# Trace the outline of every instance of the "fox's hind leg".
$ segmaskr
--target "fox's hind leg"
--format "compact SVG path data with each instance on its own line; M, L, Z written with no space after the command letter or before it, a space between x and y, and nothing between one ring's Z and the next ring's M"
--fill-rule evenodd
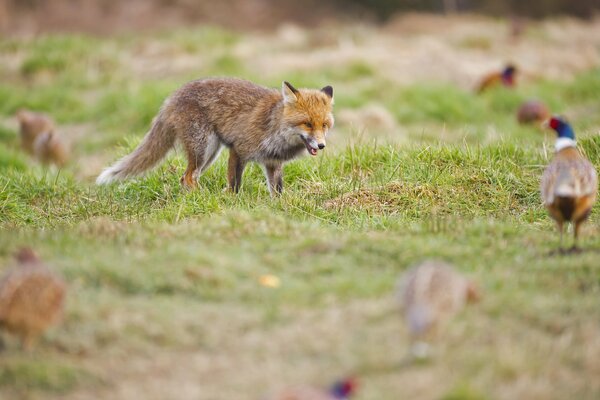
M217 137L205 127L191 131L183 130L184 134L178 134L186 153L188 164L185 172L180 181L183 186L189 189L194 189L197 185L197 179L209 159L211 163L215 156L215 152L219 150L220 144Z
M197 172L203 164L203 157L198 157L198 153L188 151L187 153L188 165L184 174L180 180L181 184L186 188L191 189L195 188L197 186L196 175L197 177Z

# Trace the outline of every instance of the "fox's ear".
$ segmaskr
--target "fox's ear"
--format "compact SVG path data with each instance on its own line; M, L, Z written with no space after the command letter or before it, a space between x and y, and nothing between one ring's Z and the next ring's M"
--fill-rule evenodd
M285 81L284 81L282 85L282 92L284 100L287 103L293 103L297 101L298 90L292 86L289 82Z
M324 93L329 97L332 99L333 99L333 87L328 85L324 87L320 90Z

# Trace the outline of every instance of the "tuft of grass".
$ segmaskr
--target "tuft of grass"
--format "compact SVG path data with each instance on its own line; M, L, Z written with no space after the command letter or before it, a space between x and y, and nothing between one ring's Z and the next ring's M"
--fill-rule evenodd
M56 74L65 72L75 67L84 66L88 56L90 55L97 42L89 37L78 35L54 35L50 36L42 36L34 39L28 46L28 55L22 63L20 68L22 73L27 76L43 72L55 73Z
M455 387L448 393L442 396L441 400L486 400L488 397L473 389L470 385L466 384L462 384Z
M5 171L9 170L14 172L18 171L25 172L27 168L27 162L22 152L12 148L9 148L0 143L0 171Z
M170 32L166 32L163 36L165 41L178 45L187 53L202 53L216 49L222 51L230 48L240 41L240 36L235 33L216 26L206 26L194 29L178 30Z
M80 368L66 363L36 358L27 360L21 359L3 359L0 363L0 387L8 387L18 391L38 391L60 393L66 393L74 389L81 383L91 379L91 375Z
M386 217L396 215L407 221L413 221L429 213L436 212L470 218L485 215L512 215L518 218L530 217L532 209L539 217L541 213L538 189L543 154L535 151L526 151L511 144L484 147L462 146L440 146L423 149L402 149L395 146L378 146L367 143L349 147L332 157L324 156L318 161L306 159L286 165L285 172L286 195L282 201L273 203L266 189L262 172L254 165L247 170L241 195L232 196L222 191L225 186L225 156L221 158L200 180L199 191L187 193L181 189L179 182L185 163L181 155L170 159L146 177L110 187L81 187L67 174L50 174L36 178L13 171L0 178L0 184L5 185L1 223L13 226L33 223L37 226L75 224L90 217L108 215L120 220L132 214L138 219L180 220L197 214L209 214L221 209L252 209L257 204L278 209L302 218L309 209L311 214L332 223L354 226L353 221L367 219L374 213ZM131 142L127 149L133 149L135 142Z

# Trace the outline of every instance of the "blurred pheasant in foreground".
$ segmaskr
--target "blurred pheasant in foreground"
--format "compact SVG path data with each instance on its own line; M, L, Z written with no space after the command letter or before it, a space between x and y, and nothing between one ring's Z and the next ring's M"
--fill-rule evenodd
M337 382L328 390L330 391L311 387L296 387L285 389L272 396L265 398L268 400L349 400L355 391L357 384L354 378L347 378L347 379Z
M480 294L475 284L460 274L450 265L441 261L430 260L422 263L406 272L400 281L398 297L402 308L411 338L411 355L417 358L427 358L429 351L429 346L427 342L435 336L440 328L468 302L474 302L479 300Z
M64 282L47 268L30 248L24 248L16 255L17 265L7 271L0 281L0 326L19 337L23 346L26 350L31 349L40 335L48 328L58 322L62 318L66 288Z
M550 112L548 108L545 104L540 101L536 100L528 100L522 104L519 108L517 112L517 119L520 124L536 124L538 125L547 120L550 116Z
M516 83L515 79L517 70L515 66L509 64L500 72L491 73L485 76L481 81L478 86L478 92L481 93L491 88L496 87L501 85L507 87L514 87Z
M55 126L53 121L46 115L26 110L21 110L17 112L17 118L20 125L21 147L28 153L44 164L54 164L60 167L64 165L68 158L67 150L64 144L55 131Z
M592 164L577 150L574 132L571 126L561 117L552 117L546 124L557 132L558 137L555 144L555 154L554 158L544 171L541 182L541 195L544 206L548 209L550 216L556 221L560 234L560 245L562 249L563 233L564 222L571 222L574 226L574 243L572 249L577 249L577 241L581 224L587 219L596 200L598 188L597 174Z

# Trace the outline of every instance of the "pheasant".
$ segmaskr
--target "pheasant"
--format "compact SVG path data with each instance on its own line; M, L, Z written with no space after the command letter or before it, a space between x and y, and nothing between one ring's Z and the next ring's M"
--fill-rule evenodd
M501 85L508 87L514 87L516 83L515 77L517 70L515 66L509 64L504 68L502 72L497 72L488 74L483 78L479 84L478 88L478 92L481 93L488 89Z
M20 128L21 144L23 149L28 153L32 155L34 154L34 141L41 133L54 130L54 123L49 117L43 114L22 109L17 112L16 116L19 122Z
M47 131L42 133L35 139L33 147L34 151L34 157L44 164L54 164L60 168L66 164L68 157L68 153L64 144L54 131Z
M61 319L63 312L66 287L64 282L47 268L46 266L31 249L25 248L20 250L16 256L17 264L14 268L9 269L0 280L0 326L10 332L20 337L23 349L30 350L40 336L46 329L55 324Z
M328 391L326 390L310 387L296 387L285 389L270 397L267 397L268 400L348 400L355 392L357 385L355 378L347 378L343 380L336 382Z
M548 108L545 104L540 101L534 100L530 100L523 103L519 108L517 112L517 119L520 124L540 124L545 121L550 117L550 112Z
M571 126L563 118L554 116L546 124L557 132L558 137L555 144L555 157L546 168L543 174L541 182L541 197L544 205L548 210L551 217L556 221L560 234L560 247L562 250L563 238L563 229L565 222L571 222L574 227L574 243L572 249L576 250L580 226L587 219L596 200L598 188L597 174L592 164L577 150L574 132Z
M46 115L26 110L19 110L16 115L20 125L21 147L28 153L44 164L52 163L60 167L66 163L68 156L66 147L55 131L55 125L51 118Z
M440 261L430 260L422 263L406 272L400 281L398 293L399 302L403 311L411 338L411 354L418 358L428 357L429 347L426 341L435 335L441 326L462 309L465 303L478 301L480 297L479 291L475 284L460 274L450 265Z

